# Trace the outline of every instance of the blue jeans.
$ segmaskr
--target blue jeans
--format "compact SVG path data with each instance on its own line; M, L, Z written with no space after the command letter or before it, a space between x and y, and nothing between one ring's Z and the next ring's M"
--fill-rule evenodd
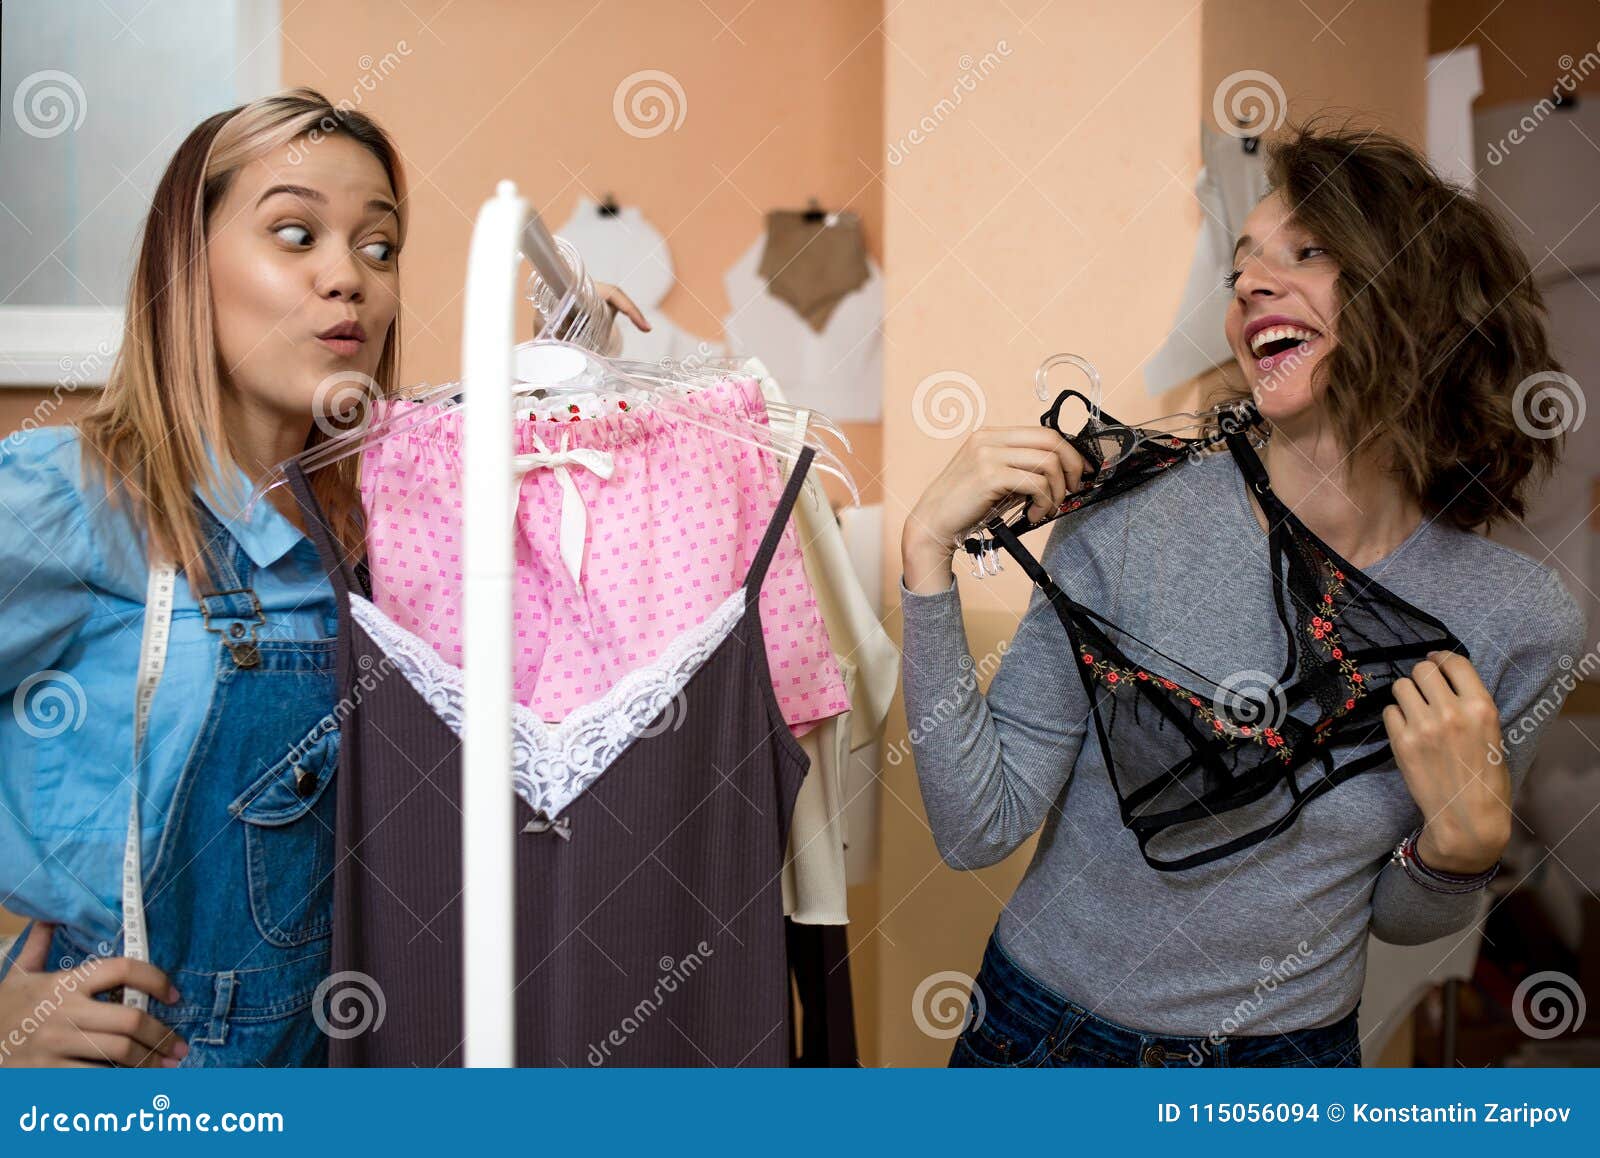
M1100 1018L1046 986L1021 969L991 935L979 971L965 1029L958 1038L948 1064L952 1067L1101 1067L1280 1066L1357 1067L1362 1063L1355 1008L1332 1025L1269 1035L1195 1036L1146 1033Z

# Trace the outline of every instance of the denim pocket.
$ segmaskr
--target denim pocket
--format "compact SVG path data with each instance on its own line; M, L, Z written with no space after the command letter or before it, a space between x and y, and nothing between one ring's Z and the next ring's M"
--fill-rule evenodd
M950 1061L951 1066L979 1066L1030 1067L1045 1064L1052 1046L1050 1029L1019 1013L1004 1001L1002 995L984 984L986 979L980 974L977 988L982 995L981 1014L965 1028L958 1039Z
M338 764L339 736L337 721L325 716L279 761L228 806L230 814L243 823L248 890L253 919L262 937L271 944L286 949L331 935L335 794L329 791Z

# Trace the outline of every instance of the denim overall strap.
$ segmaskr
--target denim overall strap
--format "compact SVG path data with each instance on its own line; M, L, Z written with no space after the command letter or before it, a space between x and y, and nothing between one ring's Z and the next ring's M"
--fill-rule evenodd
M248 557L204 505L197 503L195 508L200 513L204 542L214 545L213 589L198 598L203 624L207 630L219 634L234 660L240 667L250 667L259 657L255 646L260 628L265 621L261 606L249 583L252 565Z
M350 688L353 679L352 660L353 639L348 597L352 590L370 599L371 591L360 570L348 561L322 509L311 490L309 482L298 463L291 460L284 466L287 483L298 504L323 567L334 589L337 619L333 632L337 637L337 675L339 688Z
M263 638L264 616L252 586L253 562L201 504L196 504L207 540L216 543L213 590L200 603L202 626L216 638L214 682L208 707L169 804L157 853L146 869L144 888L152 963L166 971L181 995L173 1007L152 999L149 1011L190 1041L184 1066L325 1065L326 1040L313 1015L313 997L327 973L331 943L334 797L332 777L337 766L338 732L335 698L335 638L293 639ZM57 944L62 959L83 955L78 947Z

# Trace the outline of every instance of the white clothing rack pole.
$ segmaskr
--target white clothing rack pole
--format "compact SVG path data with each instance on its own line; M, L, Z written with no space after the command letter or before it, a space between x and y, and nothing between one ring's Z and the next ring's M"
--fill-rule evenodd
M507 1067L515 1065L515 974L514 795L511 754L511 604L513 552L512 387L516 284L529 206L511 181L502 180L480 210L472 236L465 296L463 369L464 711L462 776L464 1060L468 1067Z

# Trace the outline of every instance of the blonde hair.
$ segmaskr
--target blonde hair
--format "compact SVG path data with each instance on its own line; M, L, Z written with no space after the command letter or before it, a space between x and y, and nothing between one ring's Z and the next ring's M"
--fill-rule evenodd
M251 161L309 134L343 134L369 150L383 165L395 193L400 241L404 239L407 199L400 156L383 130L364 114L335 107L314 89L297 87L209 117L190 133L169 162L152 199L128 296L122 344L98 403L77 422L86 451L85 463L98 470L112 500L127 500L146 530L150 557L172 560L184 570L194 591L213 589L213 544L203 543L192 497L197 485L211 498L236 471L237 456L222 417L222 380L216 346L206 248L209 219L240 169ZM352 559L363 554L363 535L358 483L359 455L317 470L308 480L341 549ZM387 333L373 379L380 395L394 392L399 364L399 317ZM313 422L306 448L325 442L342 425L331 418Z

